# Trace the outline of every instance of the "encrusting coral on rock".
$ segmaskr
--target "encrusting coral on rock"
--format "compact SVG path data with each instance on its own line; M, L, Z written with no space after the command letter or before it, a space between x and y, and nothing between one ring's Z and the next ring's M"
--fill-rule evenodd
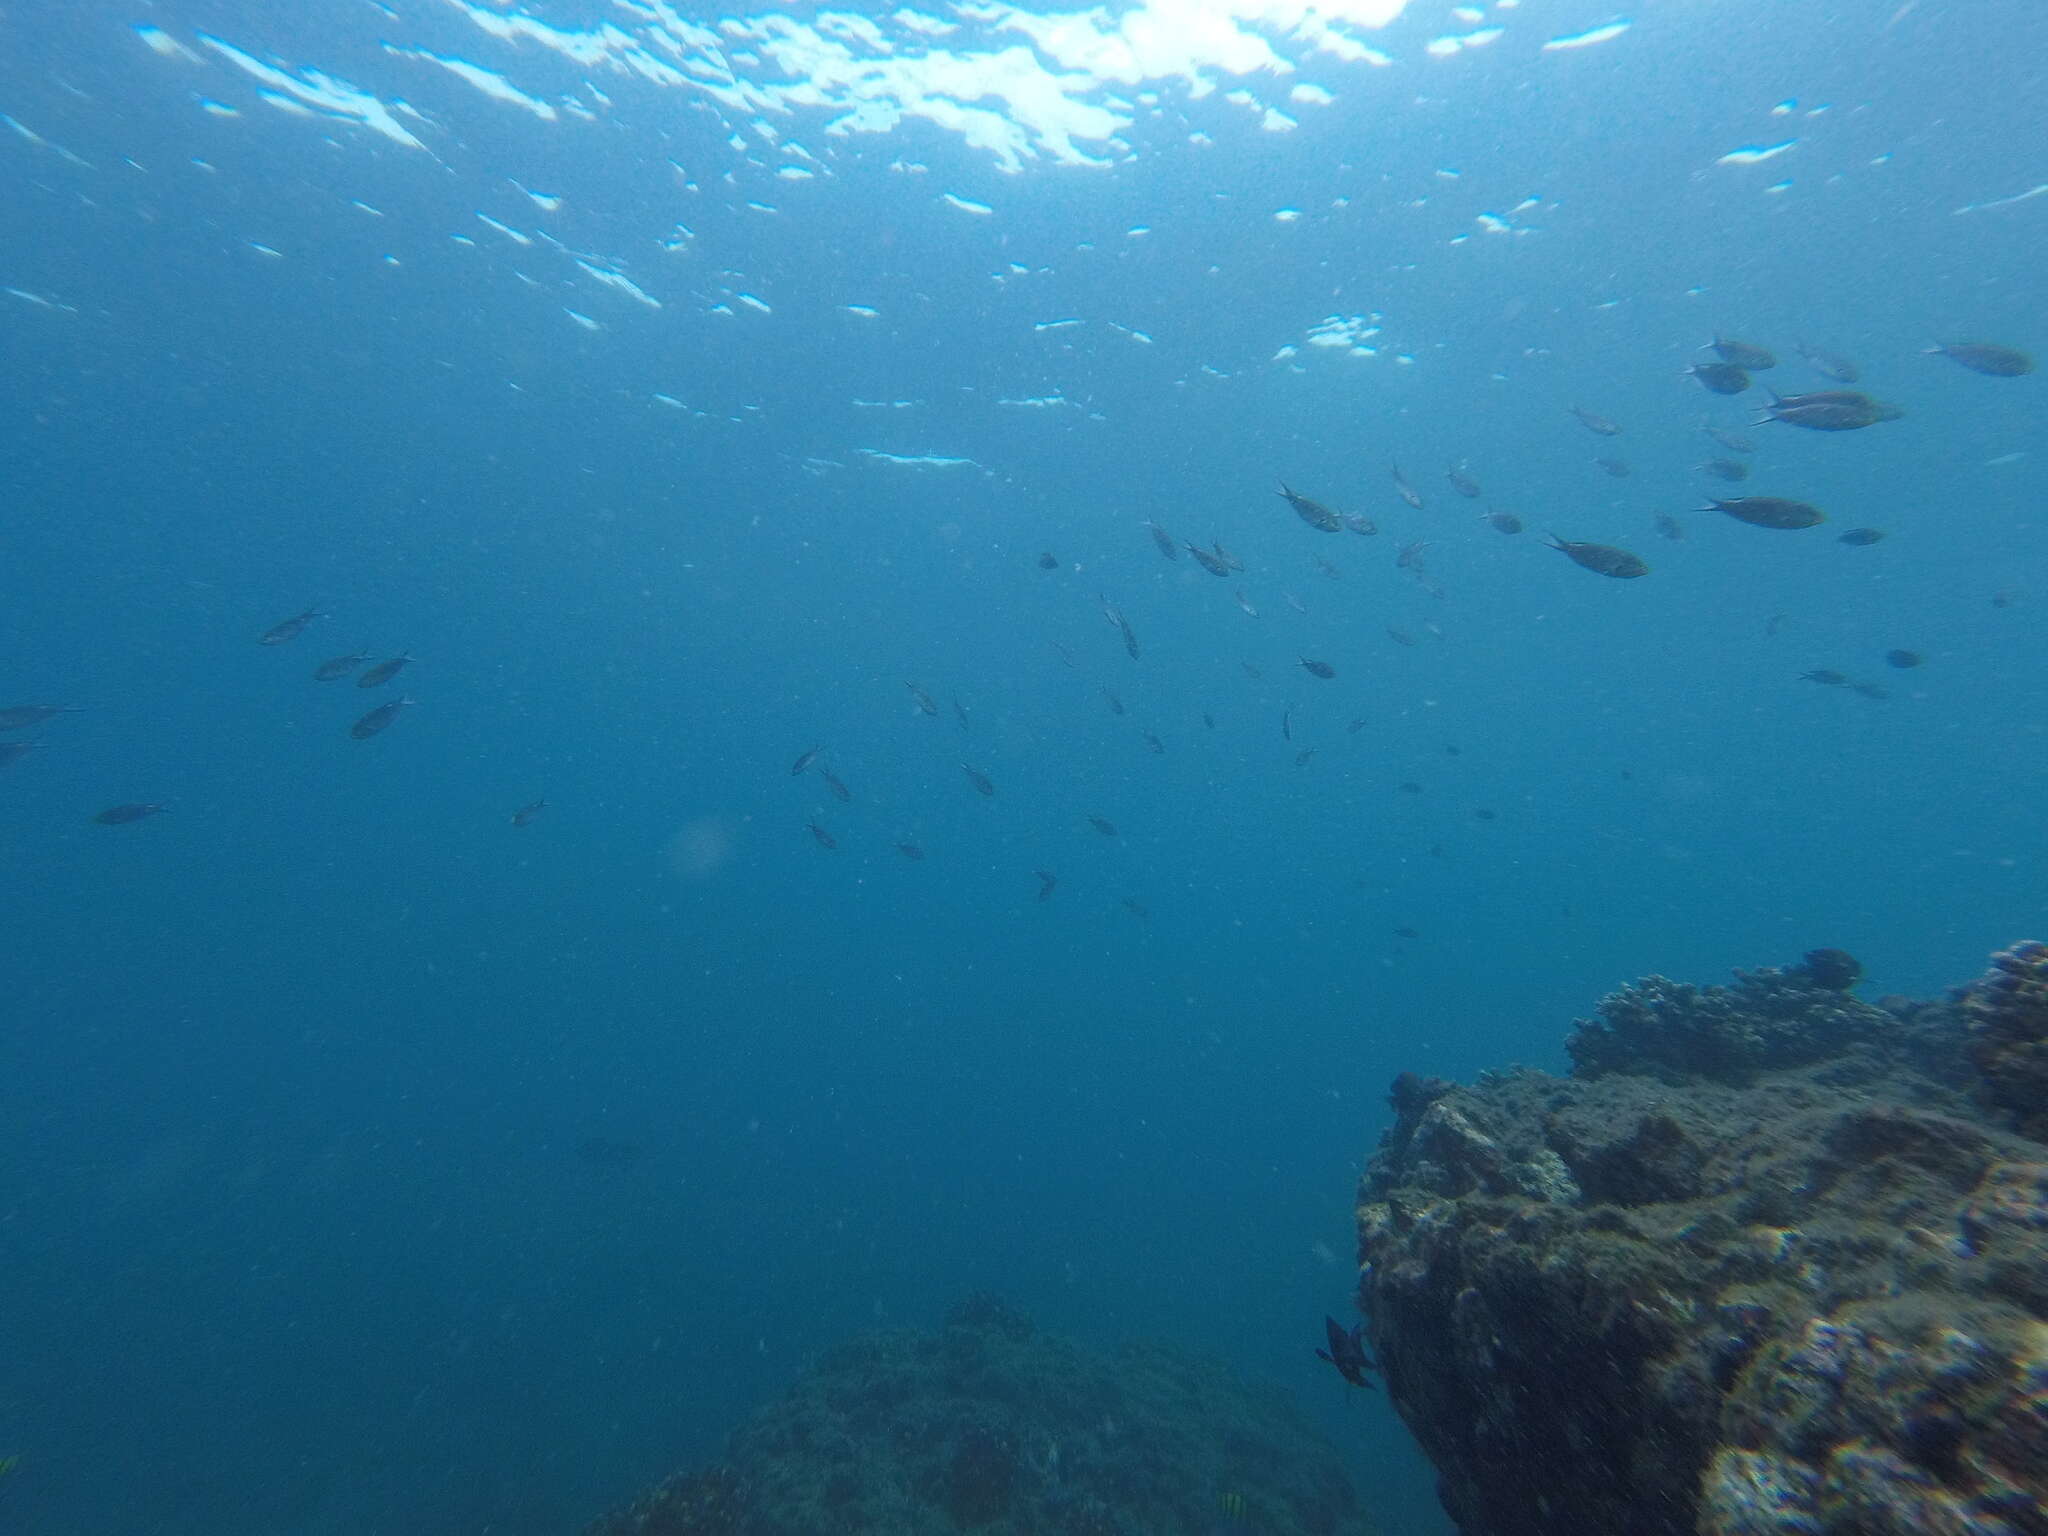
M1360 1184L1360 1299L1389 1395L1437 1466L1442 1503L1468 1536L2048 1536L2048 1103L2048 946L2025 944L1996 957L1992 973L1945 1004L1865 1003L1847 995L1861 971L1840 951L1814 951L1797 967L1738 974L1734 987L1693 987L1654 977L1611 997L1570 1038L1571 1077L1516 1069L1466 1087L1405 1075L1393 1087L1395 1120Z
M867 1334L838 1349L735 1434L717 1464L670 1479L631 1506L591 1525L585 1536L899 1536L1175 1536L1214 1529L1264 1536L1367 1536L1368 1527L1338 1457L1284 1397L1247 1388L1222 1369L1162 1348L1132 1346L1099 1357L1038 1331L1027 1316L985 1295L963 1304L936 1333L898 1330Z

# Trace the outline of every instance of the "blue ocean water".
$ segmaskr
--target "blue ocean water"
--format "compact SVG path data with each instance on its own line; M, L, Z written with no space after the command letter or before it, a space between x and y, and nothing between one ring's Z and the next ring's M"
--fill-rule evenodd
M2044 663L2040 379L1984 377L1920 349L1964 338L2041 348L2043 16L2030 5L1645 3L1627 17L1573 0L1319 13L1224 4L1049 14L990 7L683 16L655 4L170 4L0 8L0 419L5 429L0 705L70 705L0 777L9 1021L0 1035L0 1456L0 1522L31 1532L527 1534L568 1530L685 1461L856 1329L928 1322L982 1288L1085 1340L1169 1335L1313 1403L1390 1534L1445 1529L1398 1421L1312 1359L1325 1312L1350 1317L1350 1200L1394 1074L1560 1064L1569 1021L1639 974L1710 980L1826 943L1860 955L1876 992L1932 993L2039 926ZM1794 353L1801 340L1850 356L1903 419L1836 435L1746 424L1764 391L1830 387ZM1785 533L1702 512L1703 419L1756 439L1748 491L1814 500L1830 521ZM1770 345L1781 362L1737 403L1680 376L1717 332ZM1543 531L1638 551L1650 576L1609 581L1540 547ZM310 675L355 650L417 658L386 693ZM1373 538L1314 531L1274 493L1281 482L1380 525ZM1155 550L1144 519L1243 559L1225 579ZM369 741L349 724L400 688L419 701ZM1885 688L1882 699L1800 678L1824 667ZM256 637L309 606L325 614L284 645ZM815 744L852 799L790 763ZM122 802L169 808L124 826L92 821Z

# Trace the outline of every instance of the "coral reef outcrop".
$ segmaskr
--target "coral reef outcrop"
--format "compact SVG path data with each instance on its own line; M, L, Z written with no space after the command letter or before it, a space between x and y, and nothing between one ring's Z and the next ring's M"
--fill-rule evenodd
M999 1300L978 1296L956 1310L936 1333L896 1330L867 1334L842 1346L733 1435L717 1463L672 1478L629 1507L595 1522L585 1536L888 1536L1173 1536L1214 1530L1276 1536L1367 1536L1368 1527L1339 1459L1284 1396L1245 1387L1225 1370L1160 1346L1131 1346L1101 1357L1038 1331L1026 1316Z
M1988 977L1943 1003L1864 1003L1849 995L1861 969L1841 951L1816 951L1797 967L1738 974L1733 987L1693 987L1655 976L1604 1000L1570 1038L1571 1077L1514 1069L1467 1087L1406 1075L1392 1089L1396 1120L1362 1178L1358 1209L1361 1303L1390 1396L1436 1465L1442 1503L1468 1536L2048 1536L2048 1145L2048 946L2024 945L1997 957Z

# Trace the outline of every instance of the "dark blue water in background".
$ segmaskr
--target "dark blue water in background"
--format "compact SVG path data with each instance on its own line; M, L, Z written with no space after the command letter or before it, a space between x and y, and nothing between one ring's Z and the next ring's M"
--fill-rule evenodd
M1343 1440L1387 1531L1439 1531L1425 1472L1382 1403L1351 1399L1310 1355L1325 1310L1349 1316L1351 1196L1394 1073L1558 1063L1570 1019L1644 972L1701 980L1836 944L1864 958L1874 991L1933 992L2041 924L2043 388L1918 355L1936 337L2040 346L2045 197L1958 215L2047 180L2037 141L2048 28L2033 6L1646 5L1615 42L1546 55L1539 43L1610 17L1529 0L1490 49L1429 61L1443 15L1415 13L1379 38L1398 64L1315 71L1339 96L1281 135L1213 96L1140 113L1123 164L1011 174L929 126L851 139L781 120L834 174L779 184L694 97L605 75L608 111L546 124L381 49L386 39L476 57L558 97L578 73L480 40L453 12L335 7L317 19L194 3L1 9L0 109L47 141L0 134L0 284L52 301L0 295L0 703L79 703L0 777L6 1024L0 1035L0 1395L0 1521L27 1532L560 1532L689 1458L851 1331L935 1319L980 1287L1092 1341L1165 1334L1299 1389ZM1904 420L1836 437L1765 427L1747 488L1819 501L1827 526L1778 534L1699 514L1700 418L1745 419L1676 375L1717 329L1777 347L1781 390L1821 386L1790 354L1800 337L1851 355ZM244 74L164 60L136 41L139 21L406 97L433 152L263 106ZM356 647L419 658L398 684L420 701L371 742L347 728L377 697L310 671ZM625 265L658 312L490 232L476 211ZM1392 357L1272 359L1325 316L1378 312ZM1611 583L1538 547L1540 530L1638 549L1652 576ZM1272 493L1279 479L1382 524L1374 540L1314 533ZM1227 582L1155 552L1140 518L1244 557ZM1535 195L1528 236L1455 236ZM1820 666L1888 685L1883 701L1798 680ZM329 613L288 646L254 637L309 604ZM855 798L787 769L814 742ZM1716 157L1797 134L1799 149L1748 168ZM129 827L89 819L126 800L172 807ZM1607 443L1570 420L1576 402L1625 424ZM1419 539L1440 599L1394 564ZM1488 502L1454 497L1441 471L1463 460ZM1129 660L1097 594L1128 616L1144 654ZM1476 519L1489 502L1530 524L1505 538ZM1395 500L1395 458L1430 504ZM507 178L567 199L544 215Z

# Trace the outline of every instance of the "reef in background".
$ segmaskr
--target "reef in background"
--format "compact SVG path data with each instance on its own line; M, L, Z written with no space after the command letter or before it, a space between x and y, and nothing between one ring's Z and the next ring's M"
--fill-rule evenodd
M1028 1318L998 1300L979 1296L955 1311L938 1332L886 1331L863 1336L835 1351L734 1435L718 1464L670 1479L633 1505L590 1526L585 1536L953 1536L1181 1536L1212 1531L1280 1536L1366 1536L1369 1531L1337 1453L1311 1429L1284 1395L1247 1388L1220 1366L1154 1346L1131 1346L1102 1357L1038 1332Z
M1692 987L1654 976L1608 998L1570 1037L1571 1077L1517 1069L1466 1087L1405 1074L1392 1089L1396 1120L1362 1178L1358 1210L1362 1304L1390 1396L1436 1465L1442 1504L1469 1536L2048 1536L2048 1130L2048 946L2028 943L1996 957L1990 974L1942 1003L1863 1003L1848 995L1861 970L1841 951L1815 951L1798 967L1738 974L1733 987Z

